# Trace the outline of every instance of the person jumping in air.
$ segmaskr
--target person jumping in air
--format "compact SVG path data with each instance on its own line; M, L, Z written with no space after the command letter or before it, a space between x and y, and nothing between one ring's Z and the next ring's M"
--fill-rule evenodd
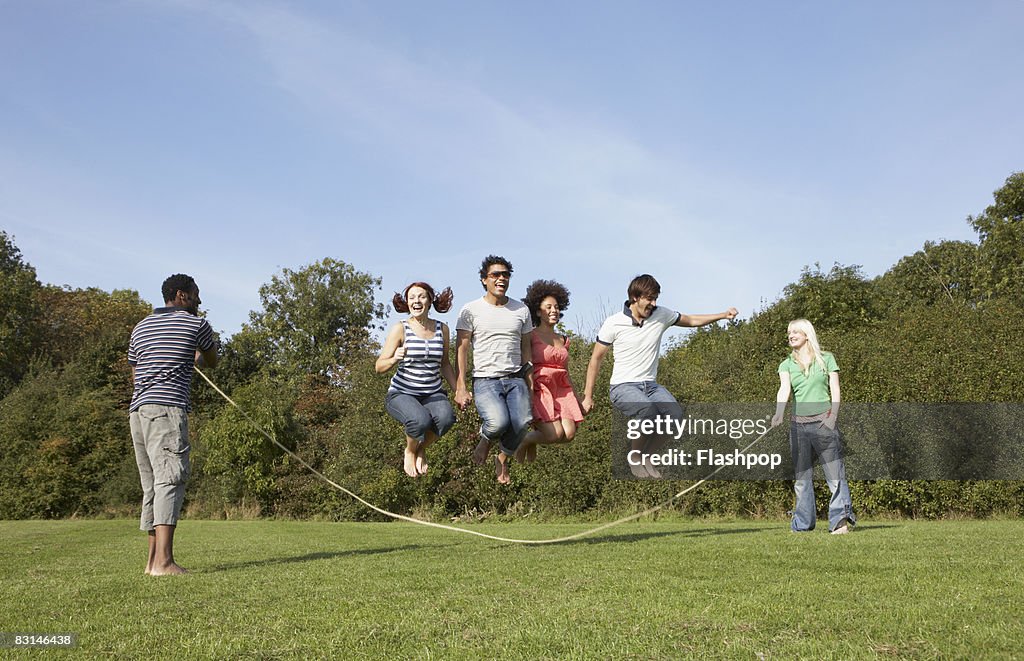
M538 445L572 442L578 425L584 418L579 398L568 373L568 349L570 342L568 337L558 334L555 329L569 303L569 292L563 284L550 280L536 280L528 286L524 302L529 310L535 327L531 335L532 355L534 363L532 401L534 430L526 436L515 455L517 461L534 461Z
M377 373L385 373L397 365L398 369L392 378L385 401L386 412L405 427L406 441L403 468L407 475L414 478L428 471L425 450L452 427L455 421L454 411L442 386L442 377L454 391L458 380L449 359L449 329L445 324L428 316L431 305L439 314L450 310L453 296L449 287L438 294L426 282L414 282L406 287L403 294L395 293L392 302L396 311L409 314L409 318L393 326L388 333L380 355L375 364Z
M734 306L721 313L693 315L676 312L656 304L661 291L659 282L651 275L643 274L634 278L628 288L628 299L623 305L622 311L607 318L599 331L588 367L583 403L583 413L589 413L594 407L593 393L600 367L609 349L613 348L614 364L610 384L610 396L613 407L628 419L652 419L662 414L679 419L683 418L683 409L668 390L656 382L662 336L670 327L701 327L724 319L733 320L738 312ZM659 449L665 440L642 437L632 442L632 450L638 450L643 460L640 464L630 464L630 471L638 478L659 478L661 473L648 461L648 456Z
M498 443L500 451L496 458L496 480L502 484L510 483L508 458L513 455L528 432L531 419L532 363L531 336L533 329L529 312L525 305L506 295L513 269L509 261L499 256L489 255L482 262L479 274L485 295L466 304L459 313L457 324L457 349L458 381L455 401L463 410L473 398L482 421L478 442L473 453L473 461L481 465L486 459L491 444ZM472 394L465 386L470 347L474 361Z

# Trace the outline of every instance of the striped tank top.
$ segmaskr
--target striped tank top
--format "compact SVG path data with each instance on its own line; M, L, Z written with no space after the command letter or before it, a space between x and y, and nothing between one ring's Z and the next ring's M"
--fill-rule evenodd
M430 339L424 339L417 336L407 321L402 320L405 333L404 341L405 355L390 383L389 392L394 391L415 396L423 396L442 391L442 382L440 367L443 354L446 349L443 342L442 325L441 321L435 321L435 333Z

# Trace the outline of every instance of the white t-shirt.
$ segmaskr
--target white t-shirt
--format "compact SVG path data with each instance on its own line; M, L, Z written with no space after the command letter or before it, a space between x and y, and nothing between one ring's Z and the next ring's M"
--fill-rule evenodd
M459 314L456 326L457 331L470 331L473 351L473 378L505 376L519 369L522 363L521 344L522 337L534 330L528 308L522 302L509 298L504 306L492 305L482 297L464 305Z
M679 318L679 313L658 305L641 326L635 322L627 304L622 312L611 316L606 319L598 333L597 341L603 344L612 346L614 362L610 385L634 382L655 381L657 376L661 338L665 331L675 325Z

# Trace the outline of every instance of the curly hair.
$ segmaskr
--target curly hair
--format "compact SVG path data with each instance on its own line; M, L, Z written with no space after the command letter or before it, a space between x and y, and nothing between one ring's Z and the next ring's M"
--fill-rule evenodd
M526 294L522 300L529 310L535 326L539 324L539 315L540 307L545 298L550 297L554 298L560 310L560 318L570 303L570 291L563 285L557 281L540 279L533 282L527 287Z
M165 304L174 301L178 291L191 292L197 287L195 281L191 276L179 273L169 276L162 284L161 291Z
M511 263L503 257L495 255L489 255L483 259L479 273L480 279L483 280L487 278L488 272L492 265L499 264L507 268L510 275L513 273L513 268ZM486 285L482 286L486 289Z
M393 297L392 302L393 306L398 313L408 313L409 309L407 299L409 290L414 287L420 287L426 291L429 301L428 305L432 305L435 310L439 313L444 313L449 311L451 307L453 299L453 293L450 287L447 287L438 294L436 294L432 286L424 282L413 282L406 287L401 294L396 292Z

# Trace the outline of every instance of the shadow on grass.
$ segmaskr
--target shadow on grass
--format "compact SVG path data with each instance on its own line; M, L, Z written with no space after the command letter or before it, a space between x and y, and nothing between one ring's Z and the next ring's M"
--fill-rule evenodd
M402 546L362 549L355 549L344 551L320 552L291 557L273 558L253 561L221 564L205 569L197 570L197 573L211 573L286 564L308 562L347 557L354 557L420 550L426 548L432 549L451 545L430 545L425 547L418 544L411 544Z
M765 528L734 528L730 529L708 528L697 529L647 532L643 533L631 533L605 534L552 544L552 546L565 546L583 544L629 543L671 536L698 537L717 535L742 534L764 532Z
M889 524L869 523L867 524L859 523L854 526L853 530L856 533L869 530L880 530L892 528L898 528L903 527L897 524Z

